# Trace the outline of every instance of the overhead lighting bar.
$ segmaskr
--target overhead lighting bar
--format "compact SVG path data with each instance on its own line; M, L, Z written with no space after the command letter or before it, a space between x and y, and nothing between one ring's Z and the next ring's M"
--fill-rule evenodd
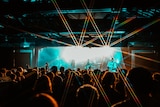
M126 32L124 31L115 31L112 33L117 34L124 34ZM69 32L59 32L60 35L69 35ZM96 32L86 32L86 34L92 34L96 35L98 33ZM111 31L104 31L106 32L102 32L100 33L106 34L111 33ZM73 34L81 34L81 32L73 32Z
M99 9L86 9L92 13L101 13L99 12L104 13L116 13L114 14L120 13L120 11L115 10L115 8L103 8ZM84 9L75 9L71 10L61 10L61 14L69 14L80 13L78 14L82 13L86 13L86 10ZM58 15L59 13L56 11L58 10L52 10L48 11L43 11L37 12L38 15L40 13L43 15L47 15L45 14L49 15L53 15L52 14ZM121 12L125 12L128 10L126 8L122 8L122 11ZM21 16L27 17L25 16L29 15L31 14L29 14L25 14ZM35 14L37 13L32 13Z
M72 10L61 10L61 14L75 13L86 13L86 10L84 9L74 9ZM91 13L105 12L109 12L109 13L113 12L112 8L105 8L101 9L89 9L87 10L93 12ZM56 10L50 10L52 11L48 11L48 13L57 14L58 14ZM45 11L45 13L46 13L46 12Z

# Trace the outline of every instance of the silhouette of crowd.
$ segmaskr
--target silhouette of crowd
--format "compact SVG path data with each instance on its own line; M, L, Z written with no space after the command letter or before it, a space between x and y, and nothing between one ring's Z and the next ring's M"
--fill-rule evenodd
M136 67L129 70L125 69L118 69L118 72L114 73L107 70L102 71L98 69L83 69L77 68L77 70L73 70L69 68L64 68L63 66L59 68L59 70L57 66L53 66L49 69L43 68L37 68L37 67L25 69L23 67L11 68L12 69L2 68L0 70L0 107L9 107L13 106L20 107L159 107L160 101L159 102L160 96L160 72L153 72L146 69L142 67Z

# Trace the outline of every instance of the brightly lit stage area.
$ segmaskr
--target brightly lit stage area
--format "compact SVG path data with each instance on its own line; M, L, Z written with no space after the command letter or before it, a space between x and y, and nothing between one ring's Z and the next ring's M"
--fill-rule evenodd
M59 68L63 65L66 69L69 68L76 70L76 68L87 69L90 67L94 69L106 70L108 62L113 58L119 68L123 68L129 70L135 67L143 67L150 70L151 71L159 71L160 67L160 58L159 51L155 48L151 48L145 47L147 48L137 47L109 47L105 46L101 47L87 47L67 46L61 46L63 47L57 46L59 47L39 47L31 49L25 48L26 49L17 50L1 48L3 56L0 57L1 59L1 67L8 67L9 65L9 68L21 66L25 68L27 68L26 63L30 68L39 67L37 68L46 67L46 63L48 63L49 67L50 68L55 65Z
M107 69L107 63L113 58L116 63L117 63L118 67L123 67L123 58L122 54L121 47L110 47L106 46L102 47L86 47L74 46L71 46L67 47L48 47L40 48L38 51L38 59L37 63L39 68L41 67L45 67L45 65L47 62L50 69L53 66L57 66L59 69L62 65L63 66L67 69L67 68L71 68L72 70L76 70L77 68L84 69L90 69L88 68L95 69L99 69L103 71Z

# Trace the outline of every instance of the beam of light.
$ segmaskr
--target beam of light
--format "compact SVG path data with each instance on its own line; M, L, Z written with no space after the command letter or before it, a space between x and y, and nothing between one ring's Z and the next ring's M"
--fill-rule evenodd
M143 107L140 101L134 91L132 87L131 88L131 83L129 83L129 81L124 75L123 71L118 67L118 73L120 77L125 85L131 96L137 105L139 107Z
M61 11L56 1L57 0L52 1L54 0L51 0L55 7L57 11L60 16L61 19L68 31L72 39L76 46L77 44L78 46L78 42L75 37L68 23L63 14L61 14Z
M82 46L82 45L84 38L87 28L90 18L90 16L86 16L84 24L82 30L79 41L80 46ZM94 4L91 0L90 7L93 6L93 5Z
M117 41L112 42L110 46L113 46L126 39L141 31L156 23L160 21L160 18L157 19L145 25L138 29L137 29L134 31L128 34L120 39L116 40Z
M93 103L94 99L94 96L98 93L93 92L95 91L93 89L90 96L89 95L89 100L87 106L87 107L91 107L92 106L94 102ZM79 78L78 79L76 74L76 78L75 76L77 82L78 82L79 87L80 86L85 85L80 83L82 82L80 81ZM98 97L100 96L95 96ZM74 70L74 72L75 72L75 71ZM85 93L85 92L84 91L84 93ZM88 97L88 96L87 95L87 97Z
M122 22L118 25L117 25L115 29L116 29L126 24L135 19L136 19L136 16L133 16L131 17L126 20Z
M91 72L92 77L95 82L95 83L97 86L104 99L107 104L108 107L111 107L111 103L109 99L102 86L94 72Z
M19 29L12 26L7 26L9 25L5 26L8 27L21 32L35 35L37 37L51 41L54 41L61 44L68 46L72 46L74 45L61 41L51 38L44 36L34 33L28 31L22 30L24 29Z
M62 13L56 1L57 0L51 0L57 11L61 19L69 33L75 45L78 46L79 44L77 40L70 27L66 19Z
M142 64L133 63L132 62L130 66L132 67L130 68L135 68L131 66L136 66L142 67L148 69L152 71L154 71L154 67L152 68L148 66L144 65L143 66L143 62ZM155 70L156 70L156 69L155 68Z
M88 41L87 41L83 44L81 45L84 46L85 46L91 43L94 44L93 42L98 39L96 38L98 37L96 37L92 39ZM97 46L102 46L104 45L99 44L94 45Z
M116 16L116 18L115 18L116 20L113 20L112 24L114 24L112 25L113 26L113 28L111 27L111 29L109 31L111 31L111 33L109 33L106 41L106 43L108 45L110 44L111 38L114 32L114 29L117 29L119 27L133 20L133 19L135 19L136 17L135 16L134 17L132 17L126 20L127 20L119 24L118 26L115 26L115 22L116 22L116 20L118 20L118 15ZM96 38L91 39L90 41L87 42L87 43L83 44L86 45L92 42L93 42L98 39ZM106 32L109 32L107 31L102 34L102 38L105 35ZM109 44L108 44L108 39L109 39ZM121 6L122 6L122 3ZM123 3L123 2L122 2ZM121 9L121 8L120 8ZM119 14L119 13L118 14Z
M156 63L160 63L160 61L158 60L157 60L143 56L131 53L117 49L113 50L116 52L122 52L123 54L127 54L128 56L126 57L132 56L142 59L146 60L147 61L155 62ZM123 60L125 59L124 57Z
M131 82L130 84L127 78L126 78L124 73L122 72L125 72L118 67L118 69L117 67L118 73L123 82L130 94L137 105L138 107L142 107L142 106L138 98L133 90L132 86L131 88Z
M134 17L131 17L121 23L114 28L116 29L128 23L134 19L136 18L136 16L132 16ZM85 46L89 44L94 42L94 41L98 39L98 37L96 37L84 43L83 46ZM109 31L111 30L106 30L103 34L103 36L106 35L107 32L111 33ZM94 45L97 46L103 46L99 44L100 45Z
M133 54L130 55L134 55L136 57L150 61L158 63L160 63L160 61L150 58L139 55Z
M82 46L82 45L84 38L87 28L90 18L88 15L85 19L85 20L82 30L79 41L79 45Z
M89 101L88 106L91 107L93 105L94 101L94 96L96 96L96 93L92 90Z
M115 24L118 19L118 15L114 18L113 19L111 29L110 28L111 32L110 30L111 33L108 33L107 38L107 39L106 43L109 47L111 39L113 35L115 27L116 24Z
M101 47L103 45L96 43L92 43L94 42L84 40L85 43L86 43L90 42L88 43L98 47ZM87 45L87 44L84 44L82 45L83 47Z
M115 48L115 52L122 52L124 54L129 55L123 58L123 60L124 60L129 57L132 56L142 59L147 60L145 61L150 61L154 63L160 64L160 61L157 59L158 60L150 58L143 56L131 53L127 52L122 50L120 51L116 49ZM145 66L141 64L142 65L135 63L137 64L134 64L130 62L121 63L124 65L124 69L125 67L126 66L130 66L131 68L132 64L134 67L134 65L141 66L145 68L154 70L154 68L150 68L147 66Z
M90 21L92 25L97 33L100 40L103 45L105 45L105 41L101 33L94 20L92 15L87 6L84 0L80 0L82 5L85 9L86 12L89 17L90 15L90 20L92 21Z
M118 18L120 13L121 7L122 9L123 0L122 1L120 5L119 11L115 18L113 18L113 24L112 25L114 26L111 26L111 33L108 34L109 40L107 38L108 42L107 40L106 43L109 47L111 40L111 39L113 35L115 29L116 23L117 20L118 22Z
M82 46L82 45L84 38L87 28L90 18L91 17L87 15L85 19L85 20L82 30L79 41L80 46ZM89 6L90 8L93 7L94 1L92 3L92 0L91 1L91 2Z
M111 26L111 29L109 29L109 32L107 36L106 45L109 46L108 42L109 44L108 40L109 41L111 34L114 30ZM112 27L114 23L114 17L111 24Z
M70 88L73 77L73 72L71 71L69 71L69 75L67 79L67 81L65 85L64 90L61 101L60 102L60 107L64 107L65 101L67 101L66 98L68 94L69 88Z
M128 23L137 17L135 16L133 16L129 18L122 22L116 26L115 25L115 29L117 29L122 26ZM111 30L107 30L102 34L104 35L108 32L112 30L110 29Z

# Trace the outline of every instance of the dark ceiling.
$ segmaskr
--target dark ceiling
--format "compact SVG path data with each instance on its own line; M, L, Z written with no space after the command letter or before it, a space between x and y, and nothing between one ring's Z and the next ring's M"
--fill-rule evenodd
M46 46L60 46L77 45L82 43L83 46L101 46L107 44L111 46L119 46L123 47L130 46L141 46L158 47L160 46L160 42L159 38L160 34L160 0L98 0L1 0L0 5L0 47L22 47L27 46L31 47ZM88 20L86 19L89 15ZM107 41L112 40L109 42Z

